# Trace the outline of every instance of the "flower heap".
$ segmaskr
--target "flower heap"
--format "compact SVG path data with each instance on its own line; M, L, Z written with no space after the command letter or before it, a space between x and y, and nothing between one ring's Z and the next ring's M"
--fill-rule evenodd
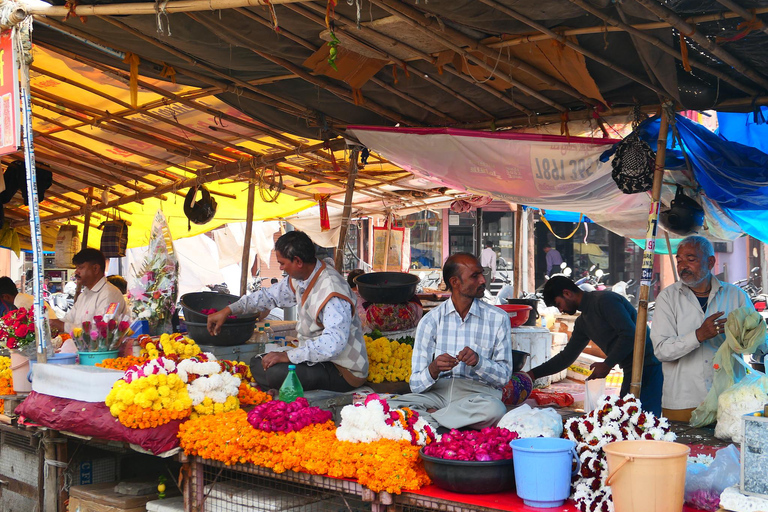
M150 360L162 356L176 360L180 360L197 356L202 352L200 348L192 339L179 334L171 334L163 333L157 341L146 334L139 336L138 341L141 348L141 354L147 356Z
M336 438L341 441L369 443L381 439L387 439L395 441L406 441L415 446L423 446L435 441L438 437L427 422L419 417L418 413L407 408L397 409L391 409L385 400L381 399L375 393L367 396L364 403L345 406L341 412L341 424L336 431Z
M241 381L237 398L241 405L257 405L271 400L272 397L255 386L253 377L249 365L243 362L220 360L222 371L227 371L234 375L240 376Z
M404 490L415 490L430 483L418 456L419 447L411 445L409 441L394 441L383 439L369 443L351 443L337 440L335 427L332 421L319 424L315 423L293 432L268 432L255 428L250 424L244 411L238 410L214 416L205 416L183 423L179 430L179 437L185 453L223 462L228 465L250 463L269 468L278 473L289 470L340 478L356 478L360 484L366 486L375 492L385 491L398 494Z
M478 431L468 431L464 432L453 429L448 434L443 434L438 442L430 444L424 448L425 455L445 459L468 461L491 461L512 459L513 453L509 442L518 438L518 434L505 428L489 427Z
M113 386L105 401L112 415L117 418L124 426L131 428L150 428L159 426L174 420L185 418L189 416L192 403L186 384L176 372L176 364L170 359L158 358L139 366L133 366L126 371L123 379L117 381Z
M584 416L569 419L564 425L564 437L577 443L576 449L581 461L581 471L573 485L574 491L573 498L581 512L614 512L611 488L604 485L608 472L603 447L611 442L625 440L651 440L674 441L676 437L669 429L669 421L664 417L657 418L652 413L642 411L642 403L631 394L622 399L612 396L603 396L598 403L597 408Z
M129 322L125 320L118 321L114 319L109 319L105 321L104 316L98 315L92 318L92 321L86 321L81 324L81 327L74 327L72 334L72 339L80 352L86 352L116 350L131 332Z
M294 402L288 403L277 400L259 405L249 412L247 418L249 423L255 428L267 432L280 432L284 433L298 431L308 426L316 424L322 424L332 420L332 413L317 407L311 407L305 398L299 397Z
M241 378L227 371L222 371L222 367L212 354L202 354L196 357L185 359L179 362L176 368L182 380L188 383L187 387L193 408L192 417L196 418L200 415L218 414L238 409L240 405L238 397Z
M402 381L406 381L410 378L411 370L412 346L382 337L375 339L365 335L366 350L369 360L369 373L368 380L374 383Z
M140 366L147 362L146 356L137 357L132 355L130 356L104 359L101 363L96 363L95 366L110 369L125 371L134 366Z
M16 350L25 351L34 350L35 344L34 306L28 310L22 307L16 310L9 312L0 319L0 345L10 350Z
M11 365L11 360L7 357L0 357L0 395L14 395ZM0 412L3 412L4 400L0 400Z

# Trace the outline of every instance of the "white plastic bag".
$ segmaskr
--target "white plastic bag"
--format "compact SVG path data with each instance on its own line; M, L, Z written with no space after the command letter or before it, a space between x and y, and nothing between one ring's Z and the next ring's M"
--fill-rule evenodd
M768 376L754 369L748 369L749 373L724 392L719 395L717 413L717 422L714 433L717 438L729 440L739 444L743 439L742 422L742 415L761 410L768 399ZM733 355L742 365L746 366L740 356Z
M600 398L605 394L606 378L600 379L589 379L585 381L585 389L584 412L588 414L596 408Z
M499 422L498 427L507 429L517 433L520 438L541 437L551 437L558 438L562 435L563 429L563 424L561 416L552 408L540 408L534 409L527 404L523 404L505 414Z
M720 450L716 454L713 462L708 466L696 463L688 463L685 487L685 502L699 509L711 512L719 510L719 495L728 487L740 482L740 453L737 447L732 444Z

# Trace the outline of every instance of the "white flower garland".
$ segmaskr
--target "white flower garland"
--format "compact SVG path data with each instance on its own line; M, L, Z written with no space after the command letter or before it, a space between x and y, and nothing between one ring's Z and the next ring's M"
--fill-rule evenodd
M185 383L189 382L189 378L188 374L192 374L200 376L210 376L221 372L221 368L220 364L212 353L204 353L205 358L197 358L197 357L185 359L179 362L176 368L180 377Z
M378 395L370 395L364 404L357 404L345 406L341 412L341 424L336 430L336 436L338 440L343 441L369 443L381 439L387 439L397 441L404 440L424 447L429 436L434 439L435 435L426 421L418 417L418 413L411 411L409 413L402 409L391 410L385 400L378 399ZM408 422L408 417L417 418L408 428L404 428L402 422Z
M176 373L176 365L174 361L160 356L159 358L148 361L141 366L135 365L128 368L124 373L123 380L128 383L130 383L134 380L152 375L156 375L160 374L167 375L172 373Z
M237 396L241 379L228 372L222 372L207 376L199 377L186 386L193 406L199 405L207 397L216 403L225 403L228 396Z
M577 443L577 451L582 464L579 476L573 485L574 492L572 496L581 512L614 512L611 489L604 484L608 474L603 447L613 441L647 439L669 441L675 441L676 435L669 431L669 422L665 417L656 418L652 413L642 411L642 403L632 395L628 395L623 399L612 396L602 396L596 409L584 416L569 419L565 424L565 433L567 438Z

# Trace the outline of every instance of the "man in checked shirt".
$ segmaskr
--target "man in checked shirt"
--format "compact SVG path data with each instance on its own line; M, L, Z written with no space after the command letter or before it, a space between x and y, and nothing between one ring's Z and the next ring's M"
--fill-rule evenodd
M447 259L443 268L443 279L452 294L451 298L424 316L417 328L412 359L411 393L389 401L391 407L409 407L417 412L434 427L480 429L496 425L507 410L501 400L503 386L509 381L512 372L511 331L509 317L499 309L479 300L483 296L486 282L481 264L473 254L457 253Z

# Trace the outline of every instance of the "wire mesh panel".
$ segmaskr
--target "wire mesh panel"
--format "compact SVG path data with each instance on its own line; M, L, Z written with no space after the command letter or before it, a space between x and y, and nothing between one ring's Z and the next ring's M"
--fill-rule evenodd
M399 512L491 512L497 511L493 509L472 504L407 493L403 493L394 497L394 507L390 509Z
M355 483L314 475L290 472L278 474L268 469L250 465L228 466L217 462L209 461L202 463L198 460L193 462L192 481L192 510L199 512L239 512L252 511L277 512L371 512L371 504L362 500L362 487Z

